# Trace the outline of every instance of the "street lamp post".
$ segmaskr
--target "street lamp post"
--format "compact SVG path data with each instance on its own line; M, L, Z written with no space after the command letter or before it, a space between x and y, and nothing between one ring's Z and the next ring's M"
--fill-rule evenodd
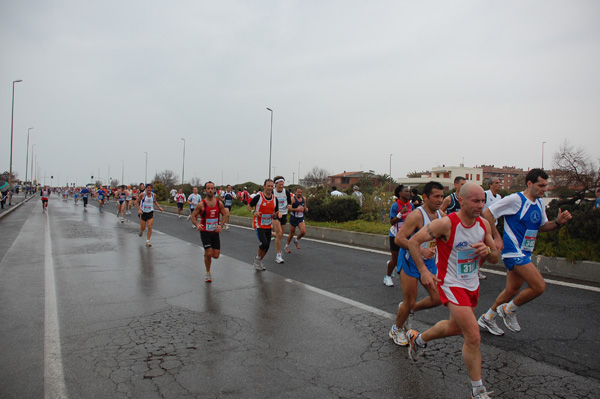
M25 184L27 184L28 174L28 166L29 162L28 161L29 143L30 130L34 129L33 128L33 127L29 128L28 129L27 144L26 163L26 171ZM27 195L27 189L25 192L25 195Z
M543 171L544 165L544 144L547 142L543 141L545 142L542 142L542 158L541 167Z
M145 179L144 184L147 184L147 174L148 158L148 154L147 152L143 152L146 154L146 158L145 175Z
M390 192L392 188L392 182L391 184L392 176L392 155L394 154L390 154L389 158L390 158L389 164L389 168L390 186Z
M269 179L271 179L271 169L272 149L272 143L273 123L273 110L267 107L266 109L271 112L271 120L270 139L270 143L269 162Z
M32 144L31 147L32 154L31 165L31 181L32 191L34 186L33 184L34 178L34 171L33 166L34 162L34 155L33 157L34 152L34 148L36 145L37 144Z
M11 123L11 140L10 157L9 180L9 206L12 205L12 169L13 161L12 163L13 149L13 131L14 109L14 91L15 83L21 82L23 81L19 79L12 82L12 100Z
M182 181L181 185L183 190L184 179L185 163L185 150L186 142L184 138L181 138L181 141L182 139L184 144L183 149L183 158L182 175Z

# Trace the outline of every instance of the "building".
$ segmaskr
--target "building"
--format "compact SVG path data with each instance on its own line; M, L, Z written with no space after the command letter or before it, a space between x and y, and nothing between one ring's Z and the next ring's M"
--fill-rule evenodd
M338 190L344 190L355 185L359 180L365 178L369 178L373 179L374 185L378 187L379 180L373 173L369 172L358 171L354 172L345 172L337 174L336 175L328 176L328 186L330 187L334 186L338 188Z
M513 166L508 166L496 167L493 165L482 165L479 167L483 169L483 176L486 183L491 178L496 177L500 180L502 188L509 191L523 189L524 179L529 170L526 171L520 168L517 168Z
M450 166L446 167L445 165L434 167L431 170L428 175L422 175L421 177L413 178L401 178L397 179L398 184L408 185L408 186L412 187L427 183L432 180L441 183L446 191L454 188L454 179L459 176L463 177L469 182L473 182L481 186L485 178L482 167L466 167L462 164L458 166Z

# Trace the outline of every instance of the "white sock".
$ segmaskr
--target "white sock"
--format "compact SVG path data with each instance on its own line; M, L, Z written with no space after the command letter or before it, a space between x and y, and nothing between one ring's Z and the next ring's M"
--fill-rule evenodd
M505 309L508 312L515 313L518 308L518 306L513 303L515 302L511 300L506 306Z
M484 317L487 321L494 319L497 313L498 312L494 311L490 308L486 313Z

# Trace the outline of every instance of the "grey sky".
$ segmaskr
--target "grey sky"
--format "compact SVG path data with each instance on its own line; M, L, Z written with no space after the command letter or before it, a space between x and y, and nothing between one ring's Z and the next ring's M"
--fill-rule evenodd
M333 173L360 169L389 174L390 153L394 178L438 165L479 164L509 165L526 168L540 167L542 142L546 140L544 165L550 167L552 155L566 138L572 145L585 147L591 158L600 158L600 1L431 1L427 2L405 1L114 1L92 2L58 1L3 1L0 6L0 125L1 171L9 170L10 121L12 80L24 79L15 86L14 152L13 169L24 179L28 127L41 172L54 175L54 183L87 182L92 174L120 179L124 163L125 183L143 181L147 151L149 180L156 172L171 168L181 178L183 143L186 138L185 176L222 183L261 182L268 174L270 114L266 107L274 109L272 165L291 182L316 165Z

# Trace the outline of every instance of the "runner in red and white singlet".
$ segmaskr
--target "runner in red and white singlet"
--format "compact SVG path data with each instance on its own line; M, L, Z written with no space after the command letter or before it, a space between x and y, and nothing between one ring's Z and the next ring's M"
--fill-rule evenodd
M460 189L458 197L460 204L460 210L444 218L435 220L423 228L409 240L408 246L413 260L419 269L422 284L426 287L432 287L436 282L441 301L450 311L449 320L442 320L421 334L414 330L409 330L406 335L409 342L409 356L414 360L419 352L432 340L457 335L463 335L463 357L471 382L472 398L480 399L489 397L482 381L480 342L480 333L474 311L478 298L479 280L477 272L480 258L485 258L492 263L498 263L501 251L496 248L488 221L480 217L485 204L485 194L482 188L476 184L469 182ZM434 276L427 268L421 256L421 244L435 238L438 254L438 277Z

